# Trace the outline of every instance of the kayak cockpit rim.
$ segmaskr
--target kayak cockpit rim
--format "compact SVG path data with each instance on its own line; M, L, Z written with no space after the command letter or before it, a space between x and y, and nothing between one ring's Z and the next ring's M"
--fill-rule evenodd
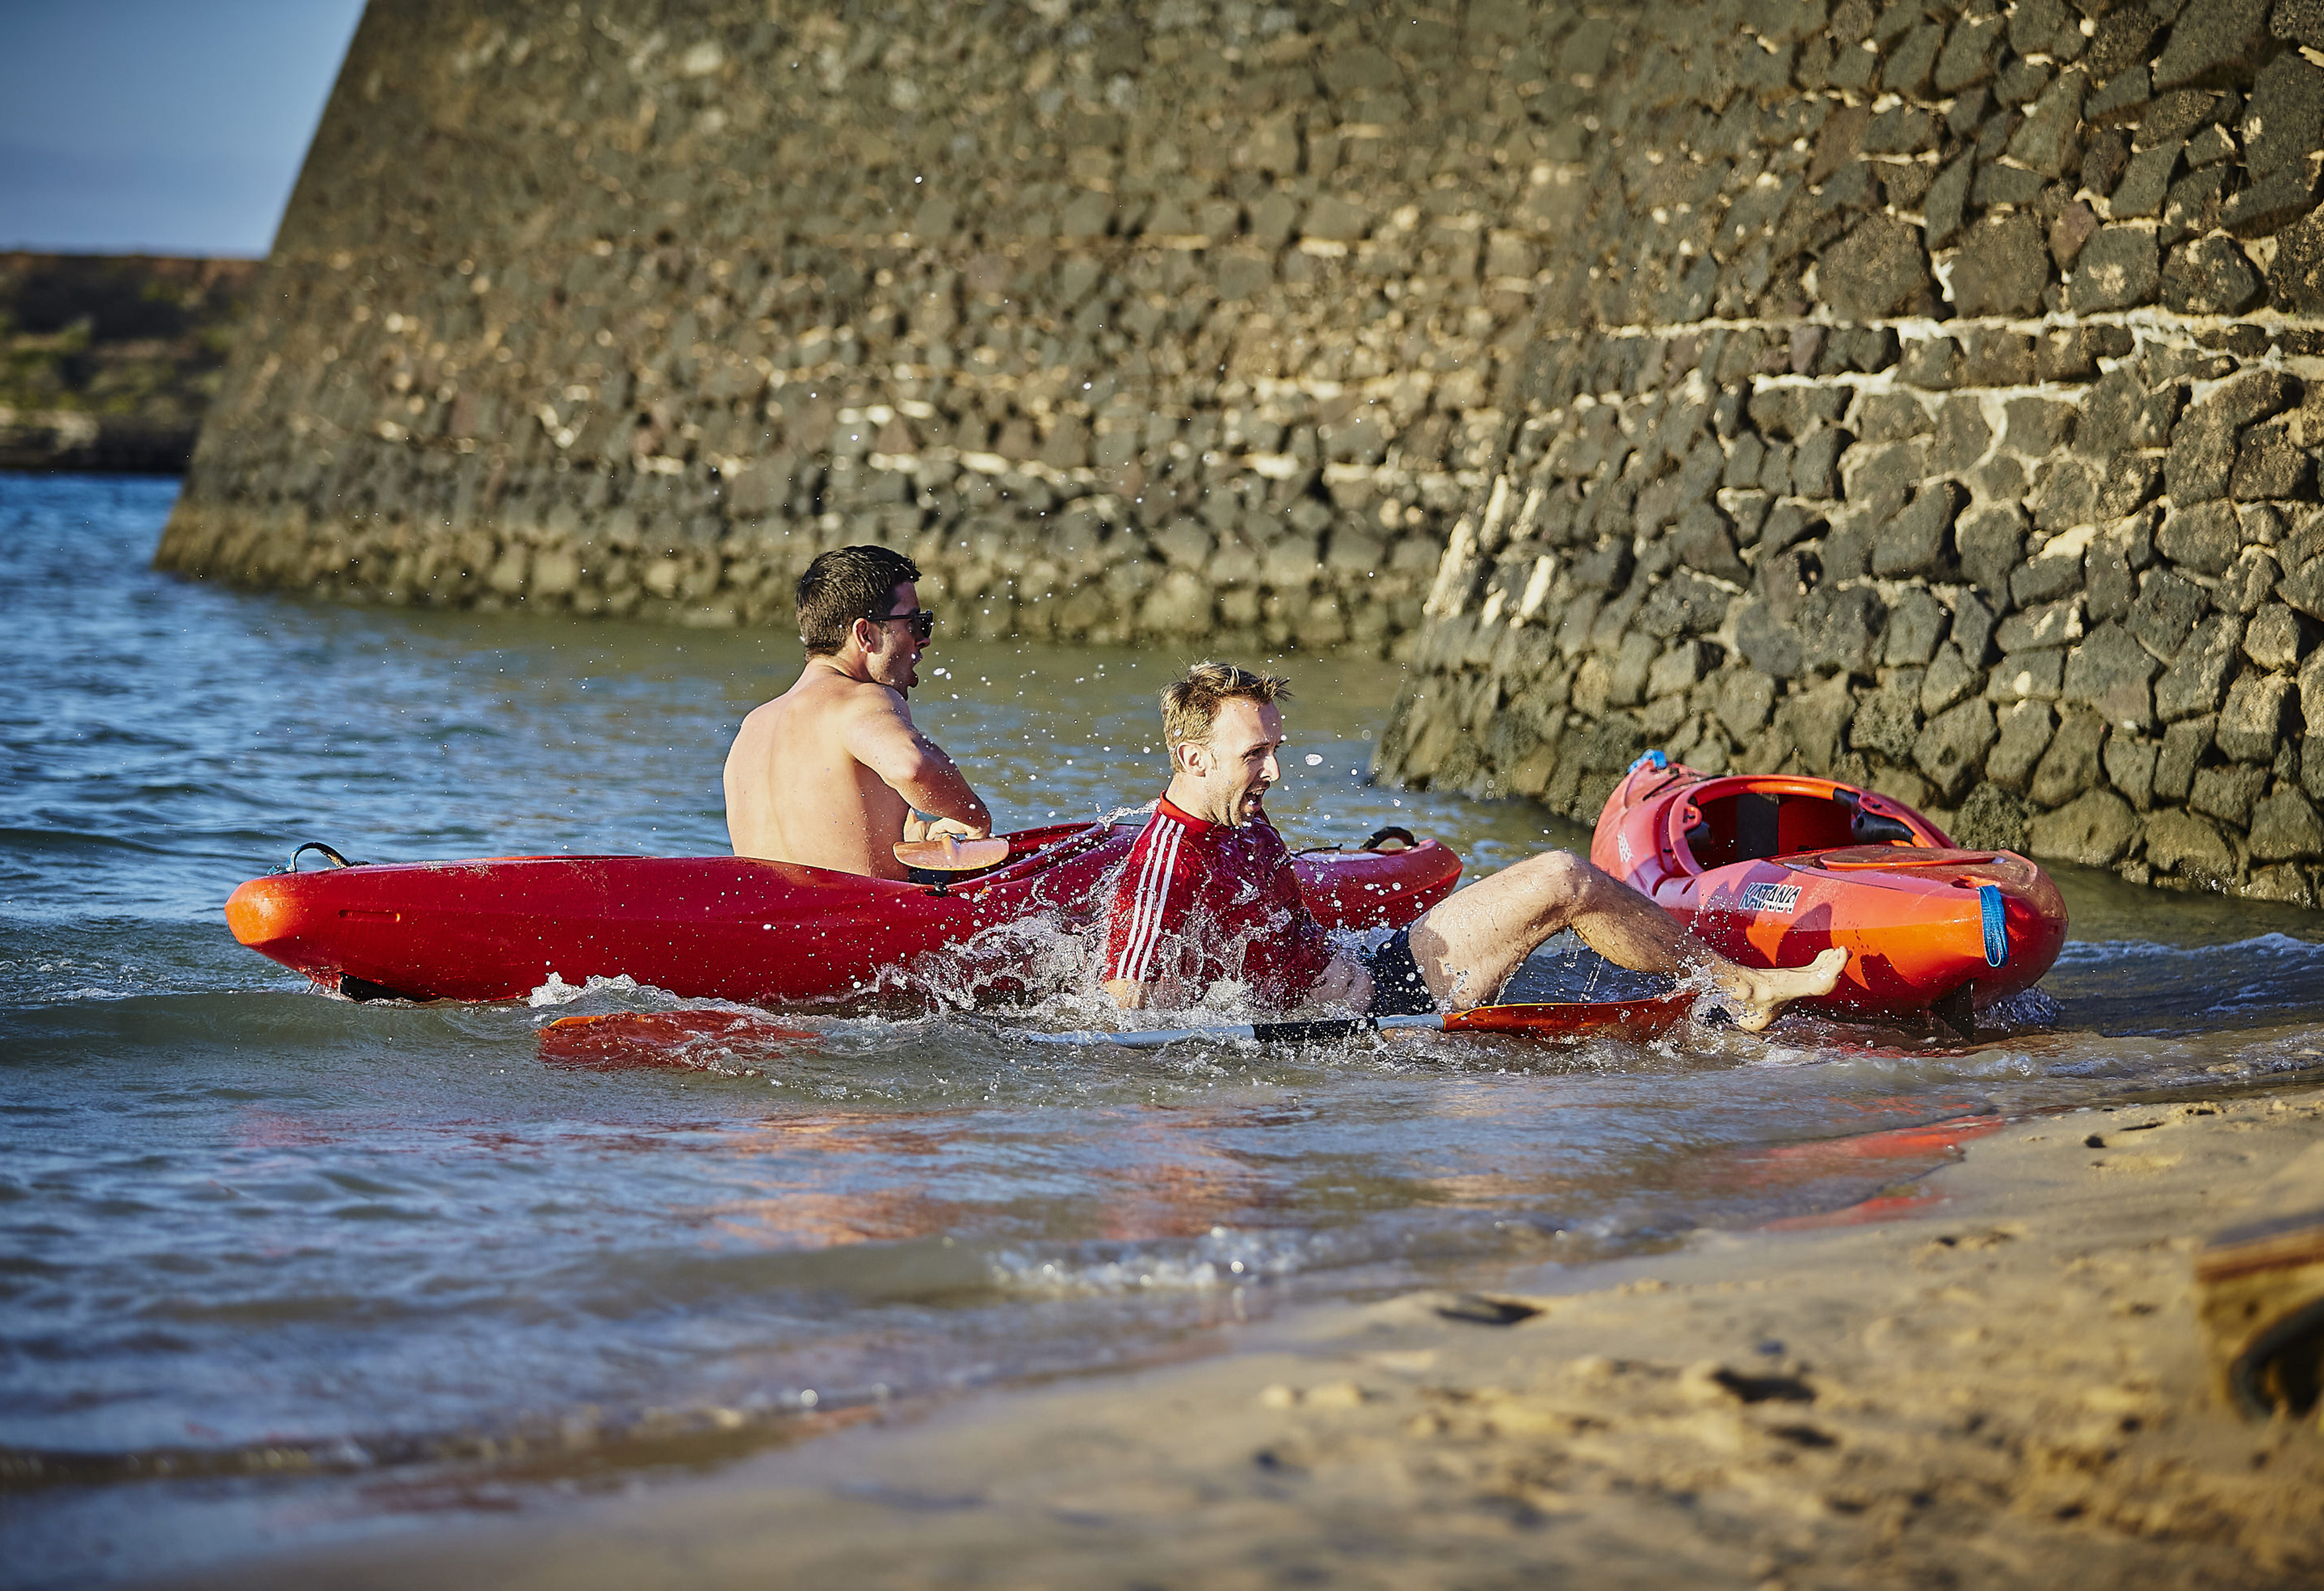
M1952 849L1952 840L1924 816L1902 802L1833 781L1801 775L1719 775L1691 785L1669 805L1655 838L1659 848L1684 874L1698 875L1740 861L1775 860L1814 852L1862 846Z

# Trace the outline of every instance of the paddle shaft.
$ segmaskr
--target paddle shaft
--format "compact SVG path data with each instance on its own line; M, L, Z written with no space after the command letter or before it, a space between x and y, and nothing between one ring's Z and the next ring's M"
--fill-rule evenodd
M1034 1042L1082 1046L1106 1044L1136 1049L1155 1049L1186 1041L1251 1040L1262 1043L1325 1042L1382 1031L1420 1030L1579 1038L1593 1034L1649 1037L1683 1021L1694 1002L1692 994L1683 992L1630 1001L1583 1002L1483 1006L1456 1012L1227 1024L1189 1029L1024 1034Z
M1250 1040L1264 1043L1323 1042L1385 1030L1400 1029L1442 1030L1446 1023L1442 1013L1414 1015L1372 1016L1217 1025L1186 1029L1051 1033L1030 1032L1023 1036L1036 1042L1071 1045L1106 1044L1135 1049L1153 1049L1186 1041Z

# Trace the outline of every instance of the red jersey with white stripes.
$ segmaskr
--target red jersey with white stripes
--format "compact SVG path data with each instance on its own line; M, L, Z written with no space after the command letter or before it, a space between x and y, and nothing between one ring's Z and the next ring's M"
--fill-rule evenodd
M1313 989L1335 955L1328 934L1305 906L1286 843L1263 813L1243 829L1205 821L1178 809L1160 799L1115 883L1111 910L1104 981L1191 983L1194 997L1212 983L1229 979L1247 984L1259 999L1270 1004L1296 1004Z

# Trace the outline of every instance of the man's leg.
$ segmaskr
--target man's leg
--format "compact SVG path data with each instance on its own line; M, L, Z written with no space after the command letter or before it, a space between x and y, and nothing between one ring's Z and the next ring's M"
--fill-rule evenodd
M1455 893L1416 921L1410 932L1410 948L1432 992L1448 1011L1491 1002L1531 952L1554 934L1570 927L1595 951L1628 969L1683 976L1699 969L1736 1003L1738 1024L1754 1031L1767 1024L1784 1002L1830 992L1846 963L1846 950L1834 947L1805 968L1761 970L1742 967L1712 953L1653 902L1575 856L1554 851L1540 854Z

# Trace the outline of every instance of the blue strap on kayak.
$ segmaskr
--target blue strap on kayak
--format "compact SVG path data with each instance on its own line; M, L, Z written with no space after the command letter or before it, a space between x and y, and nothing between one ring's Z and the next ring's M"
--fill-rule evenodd
M1987 884L1979 887L1985 956L1989 967L1999 967L2007 960L2008 946L2006 926L2004 893L1997 886Z
M1644 753L1633 762L1628 772L1634 774L1644 768L1650 766L1658 771L1666 769L1669 764L1668 757L1663 750L1655 749Z

